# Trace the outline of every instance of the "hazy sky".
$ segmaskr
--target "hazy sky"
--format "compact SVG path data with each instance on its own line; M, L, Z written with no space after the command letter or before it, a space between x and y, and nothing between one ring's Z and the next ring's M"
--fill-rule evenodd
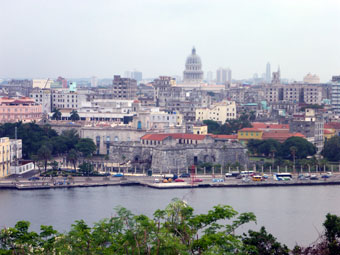
M60 75L69 78L96 76L102 78L124 73L124 71L136 69L143 72L143 77L155 77L161 75L182 75L186 58L191 52L192 45L196 47L197 53L201 57L205 74L210 70L215 71L220 66L232 68L233 77L238 79L251 77L255 73L264 73L267 61L271 63L273 71L280 64L283 77L300 80L309 72L318 74L322 81L328 81L332 75L340 74L340 0L174 0L0 0L0 77L56 77Z

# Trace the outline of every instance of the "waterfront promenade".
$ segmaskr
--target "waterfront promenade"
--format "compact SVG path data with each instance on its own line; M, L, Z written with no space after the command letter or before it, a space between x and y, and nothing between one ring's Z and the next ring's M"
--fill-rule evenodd
M111 176L107 177L78 177L68 178L62 177L46 178L40 178L39 180L31 181L26 178L18 178L14 179L10 178L4 179L0 179L0 189L16 189L20 190L45 189L74 188L88 187L107 186L113 186L118 185L122 186L133 185L141 185L152 188L161 189L195 188L223 187L227 188L236 187L253 187L276 186L295 186L318 185L340 185L340 173L333 173L331 177L327 178L321 178L322 173L317 173L318 180L312 180L309 178L302 180L297 179L297 174L293 175L293 179L289 181L278 181L274 180L272 175L268 175L268 179L261 181L252 181L250 178L246 183L244 180L235 178L226 178L220 175L197 175L196 178L201 179L201 182L192 182L191 178L182 178L185 182L180 182L162 183L163 175L146 176L139 174L127 174L122 177L115 177ZM213 179L219 179L221 182L214 182Z

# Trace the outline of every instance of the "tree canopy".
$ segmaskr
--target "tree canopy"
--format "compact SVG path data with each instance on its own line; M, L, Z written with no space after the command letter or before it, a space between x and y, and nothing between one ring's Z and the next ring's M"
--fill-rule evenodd
M324 223L325 233L318 241L311 246L304 248L297 246L291 251L284 245L278 242L276 238L262 227L259 231L250 230L242 235L235 234L239 228L245 224L256 220L254 213L239 213L229 206L225 205L215 206L205 214L194 214L194 209L181 200L175 199L164 209L155 211L152 218L142 215L135 215L130 211L121 207L116 207L116 213L110 218L101 220L91 227L82 220L76 221L71 227L70 232L59 233L51 226L42 225L40 233L29 230L30 223L26 221L19 221L15 226L0 230L0 254L58 254L62 255L67 254L163 254L171 255L186 254L195 254L210 255L215 254L258 255L286 255L290 254L299 255L338 255L340 251L340 218L335 215L328 214Z
M211 120L205 120L202 122L208 126L208 132L214 134L226 134L228 135L237 133L240 129L247 127L252 127L250 121L253 115L249 115L245 113L244 113L240 115L238 119L227 120L224 124L219 124L221 123Z
M295 155L296 160L297 159L303 159L307 157L308 156L313 156L317 151L316 147L311 143L305 139L300 137L290 137L283 143L281 149L280 153L283 158L293 159ZM292 152L292 148L294 148L295 154L291 153Z
M87 157L91 155L96 151L96 147L93 141L89 138L83 139L80 138L75 129L63 131L60 135L48 125L40 126L34 123L24 123L19 122L17 123L7 123L0 125L0 133L1 137L8 137L14 140L15 136L15 127L17 127L17 138L22 140L22 144L23 158L27 159L31 159L35 156L38 155L38 151L44 146L44 151L46 151L45 147L47 147L52 155L56 156L69 153L73 149L81 152L83 156Z
M70 114L70 120L74 121L78 121L80 118L80 117L77 111L76 110L72 110Z
M59 109L55 109L52 111L53 113L51 118L54 120L61 120L62 116L62 114Z
M330 161L340 161L340 137L338 136L334 136L325 142L324 147L321 153L322 155Z

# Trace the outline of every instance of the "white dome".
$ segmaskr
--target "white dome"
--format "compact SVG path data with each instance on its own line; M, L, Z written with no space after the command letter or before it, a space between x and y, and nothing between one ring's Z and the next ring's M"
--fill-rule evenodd
M192 54L187 57L186 61L186 65L190 65L194 64L202 66L201 65L201 59L196 53L196 51L194 47L192 50Z
M183 78L184 82L196 83L200 83L203 79L203 75L201 59L196 53L196 49L194 47L192 50L192 54L187 57L185 66L185 70L183 73Z

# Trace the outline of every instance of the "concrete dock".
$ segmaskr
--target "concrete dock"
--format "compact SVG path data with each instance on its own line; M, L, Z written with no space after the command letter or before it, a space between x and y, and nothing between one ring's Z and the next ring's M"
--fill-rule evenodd
M114 185L124 186L139 185L156 189L177 189L200 188L226 188L249 187L266 187L289 186L301 186L324 185L340 185L340 174L334 174L334 175L326 179L319 178L318 180L312 180L308 179L304 180L298 180L296 175L291 181L275 181L271 177L263 181L254 181L244 182L240 179L232 178L224 178L222 182L213 182L212 176L197 176L202 179L202 182L191 183L191 178L183 178L185 182L176 182L166 183L158 182L158 180L162 180L160 176L154 176L150 177L138 175L132 175L121 178L112 177L108 178L98 177L75 177L72 181L66 180L62 178L46 179L34 181L29 181L26 179L11 179L0 180L0 189L34 190L47 189L74 188L90 187L109 186L116 186ZM156 183L156 178L158 179Z

